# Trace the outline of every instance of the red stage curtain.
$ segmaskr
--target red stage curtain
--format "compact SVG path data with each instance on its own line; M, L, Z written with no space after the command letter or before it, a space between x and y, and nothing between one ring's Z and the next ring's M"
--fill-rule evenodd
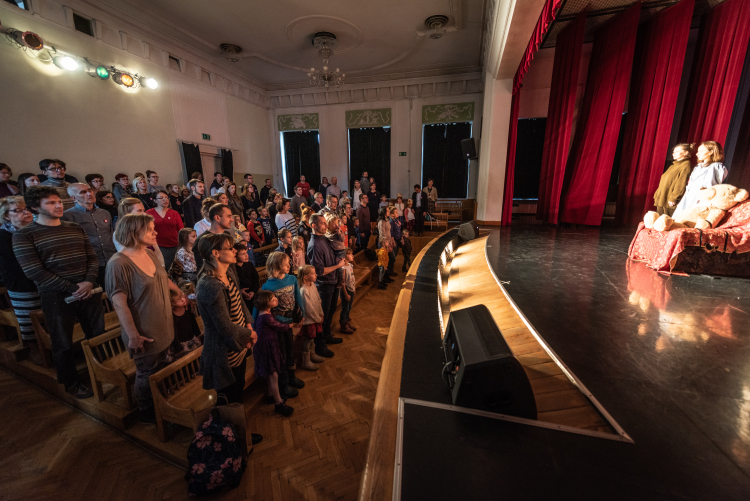
M637 30L641 6L640 1L598 30L595 35L582 108L574 142L569 160L570 181L564 184L560 221L577 224L596 225L601 224L628 87L631 73Z
M513 195L517 134L517 128L520 100L520 92L513 92L511 107L509 127L509 133L507 149L505 179L505 189L503 201L503 207L501 219L501 225L506 226L511 224L512 220Z
M683 0L676 5L663 11L645 25L639 32L631 84L628 113L619 178L619 189L616 217L618 224L637 225L642 219L644 214L654 208L653 197L664 171L664 162L668 157L669 143L695 0Z
M558 224L560 196L570 144L584 33L586 18L586 11L582 11L577 18L558 34L556 41L555 54L545 135L537 208L537 218L551 224Z
M716 141L724 145L729 127L745 56L750 38L750 0L727 0L708 13L701 26L698 44L698 52L693 69L684 116L679 135L680 142L699 142L709 140Z
M549 26L555 17L564 0L547 0L543 8L513 80L511 115L509 126L508 147L506 158L506 166L502 217L501 218L501 225L510 225L512 220L512 206L514 186L515 154L517 135L518 109L520 100L521 83L533 59L534 54L541 44Z

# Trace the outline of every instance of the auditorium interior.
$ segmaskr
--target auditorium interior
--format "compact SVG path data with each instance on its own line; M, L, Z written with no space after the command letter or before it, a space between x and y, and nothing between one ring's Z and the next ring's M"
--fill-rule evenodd
M750 499L750 98L750 0L320 0L0 0L0 168L2 188L27 197L32 188L19 174L39 173L40 159L60 159L63 172L82 181L95 172L113 192L120 173L158 172L159 183L191 191L197 175L208 185L218 172L240 191L266 185L281 194L278 213L306 180L311 204L318 189L346 191L351 202L361 182L377 183L369 202L373 234L357 226L352 265L356 291L347 321L343 293L328 318L335 356L306 371L297 362L292 415L281 415L249 349L239 413L217 404L217 392L204 386L202 345L149 376L156 424L142 420L134 394L136 367L116 302L103 296L104 333L91 338L77 322L70 342L78 376L94 393L79 399L59 383L51 320L40 308L27 313L32 337L24 337L7 283L0 286L0 499L178 500L191 498L203 466L194 462L203 432L212 419L230 420L242 450L238 483L219 486L207 498L233 500L653 499L744 500ZM249 248L261 288L277 275L261 264L283 246L279 239ZM301 329L294 334L295 356L310 357ZM387 217L376 223L378 203Z

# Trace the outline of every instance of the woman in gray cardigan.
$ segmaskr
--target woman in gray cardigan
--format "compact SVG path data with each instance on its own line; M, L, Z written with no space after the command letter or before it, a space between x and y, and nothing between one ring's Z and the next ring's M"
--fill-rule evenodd
M239 282L233 268L236 254L232 237L225 233L216 234L206 233L198 242L197 250L203 258L203 266L200 272L196 292L197 306L204 323L204 345L202 354L200 371L203 377L203 389L216 389L218 396L218 403L241 403L245 380L246 358L252 353L251 349L257 338L252 326L252 317L239 292Z

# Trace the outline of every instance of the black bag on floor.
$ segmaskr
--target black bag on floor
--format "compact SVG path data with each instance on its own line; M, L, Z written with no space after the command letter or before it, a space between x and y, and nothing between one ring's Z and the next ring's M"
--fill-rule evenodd
M188 483L188 491L191 496L202 495L219 491L227 488L232 489L239 485L247 464L243 448L236 429L232 424L222 419L218 410L214 409L204 423L198 427L194 440L189 446L187 455L188 463L188 470L186 477Z

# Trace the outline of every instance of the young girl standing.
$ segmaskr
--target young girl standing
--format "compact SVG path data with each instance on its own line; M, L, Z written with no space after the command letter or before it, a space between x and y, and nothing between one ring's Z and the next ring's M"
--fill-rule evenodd
M254 347L253 354L255 362L255 370L257 375L268 380L268 394L275 402L275 412L285 417L289 417L293 413L294 409L286 404L286 399L282 398L279 387L279 373L283 372L285 357L279 345L278 340L286 335L290 330L289 325L276 320L271 312L272 309L278 306L278 299L271 291L261 290L254 301L258 312L255 322L255 328L258 335L258 339Z
M322 309L321 300L315 283L317 276L314 266L308 265L304 265L300 270L298 277L301 293L303 307L305 314L298 336L302 339L302 368L309 371L315 371L320 367L316 364L323 362L325 359L316 354L314 350L310 350L311 345L316 336L322 335L322 325L324 314Z
M264 234L264 239L265 245L269 245L276 237L272 221L270 217L268 208L265 207L261 209L261 216L257 220L262 226Z
M350 314L354 299L356 284L353 269L354 256L352 248L347 248L345 257L346 263L342 268L344 276L344 285L341 290L341 308L339 324L340 332L347 334L352 334L357 328L352 322L350 318Z
M412 209L413 201L410 199L408 199L406 205L405 214L405 218L407 226L408 232L412 233L415 221L415 214L413 208Z
M301 267L305 266L305 245L304 238L300 236L297 236L292 239L292 249L293 267L296 273Z
M194 229L190 228L182 228L178 234L178 249L175 258L182 266L183 269L182 278L197 284L197 268L194 254L192 250L197 237Z

